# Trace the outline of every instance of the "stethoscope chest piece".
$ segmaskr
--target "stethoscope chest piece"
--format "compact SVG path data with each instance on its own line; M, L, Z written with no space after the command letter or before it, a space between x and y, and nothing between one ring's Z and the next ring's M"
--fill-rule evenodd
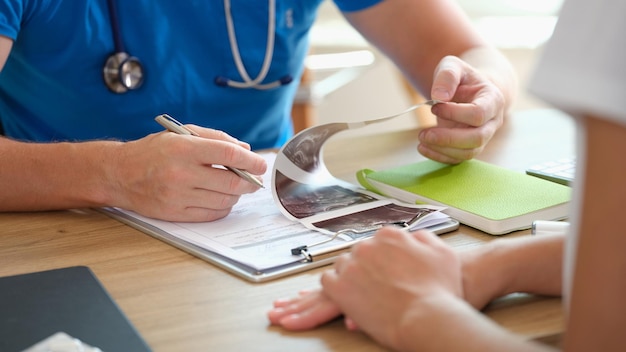
M112 91L116 93L123 93L129 90L133 90L139 88L143 82L144 77L143 72L143 68L139 60L135 57L129 55L125 52L116 52L108 57L103 68L103 76L106 86Z

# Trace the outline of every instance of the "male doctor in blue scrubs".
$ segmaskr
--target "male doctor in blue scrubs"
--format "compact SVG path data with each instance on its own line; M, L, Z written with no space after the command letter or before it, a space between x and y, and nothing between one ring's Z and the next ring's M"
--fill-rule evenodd
M122 207L150 217L174 221L212 221L226 216L242 194L253 192L259 187L228 171L211 166L217 164L240 168L258 177L268 168L263 158L251 151L281 146L292 134L290 111L309 45L308 35L322 0L214 1L120 0L0 0L0 122L5 136L0 138L0 211L27 211L106 206ZM334 0L349 22L369 41L392 59L422 95L448 103L432 106L439 124L416 135L420 143L417 151L427 157L450 164L476 157L502 123L515 93L516 79L510 64L478 35L453 0ZM165 112L186 122L201 138L163 132L152 118Z

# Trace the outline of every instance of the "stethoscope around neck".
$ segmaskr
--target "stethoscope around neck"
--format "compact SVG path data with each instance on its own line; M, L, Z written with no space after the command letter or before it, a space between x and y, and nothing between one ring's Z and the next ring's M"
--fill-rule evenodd
M108 57L103 68L103 76L105 85L112 91L119 94L139 88L142 84L144 80L144 72L143 67L138 58L130 55L125 51L122 40L117 15L115 0L107 0L108 9L113 37L115 52Z
M243 81L236 81L223 76L217 76L214 81L217 86L246 89L266 90L276 88L291 83L294 78L290 75L286 75L272 82L263 83L269 71L271 65L274 49L276 14L276 0L268 0L268 23L266 47L265 55L261 69L256 77L252 80L244 65L239 51L231 9L230 0L224 0L225 15L232 56L238 71ZM107 58L103 70L103 76L106 86L115 93L122 93L139 88L144 80L144 69L139 59L128 54L124 49L118 20L115 0L107 0L109 14L113 37L115 52Z

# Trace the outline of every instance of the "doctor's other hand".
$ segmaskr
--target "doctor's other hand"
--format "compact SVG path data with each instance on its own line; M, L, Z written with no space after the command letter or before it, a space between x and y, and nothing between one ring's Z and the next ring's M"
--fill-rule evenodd
M454 56L446 56L440 62L435 71L431 94L432 99L444 102L433 106L431 110L437 120L436 126L425 128L419 133L419 140L418 151L427 158L444 163L453 164L472 159L482 152L484 148L502 124L507 108L506 94L485 74L459 58Z
M250 150L250 146L220 131L189 125L200 137L176 134L167 131L149 135L141 139L120 144L116 160L113 160L111 171L107 176L114 187L107 204L134 211L148 217L171 221L199 222L216 220L225 217L243 194L255 192L259 187L220 166L225 165L247 171L259 179L267 169L267 164L263 158Z

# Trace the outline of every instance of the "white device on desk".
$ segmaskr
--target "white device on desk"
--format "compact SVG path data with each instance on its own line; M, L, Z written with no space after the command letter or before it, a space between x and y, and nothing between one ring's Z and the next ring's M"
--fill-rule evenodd
M560 221L554 221L538 220L533 222L531 230L531 235L560 234L567 234L569 230L570 226L570 222Z
M527 174L538 177L561 184L570 185L574 178L576 167L576 157L569 157L556 160L552 160L540 163L529 167L526 171Z

